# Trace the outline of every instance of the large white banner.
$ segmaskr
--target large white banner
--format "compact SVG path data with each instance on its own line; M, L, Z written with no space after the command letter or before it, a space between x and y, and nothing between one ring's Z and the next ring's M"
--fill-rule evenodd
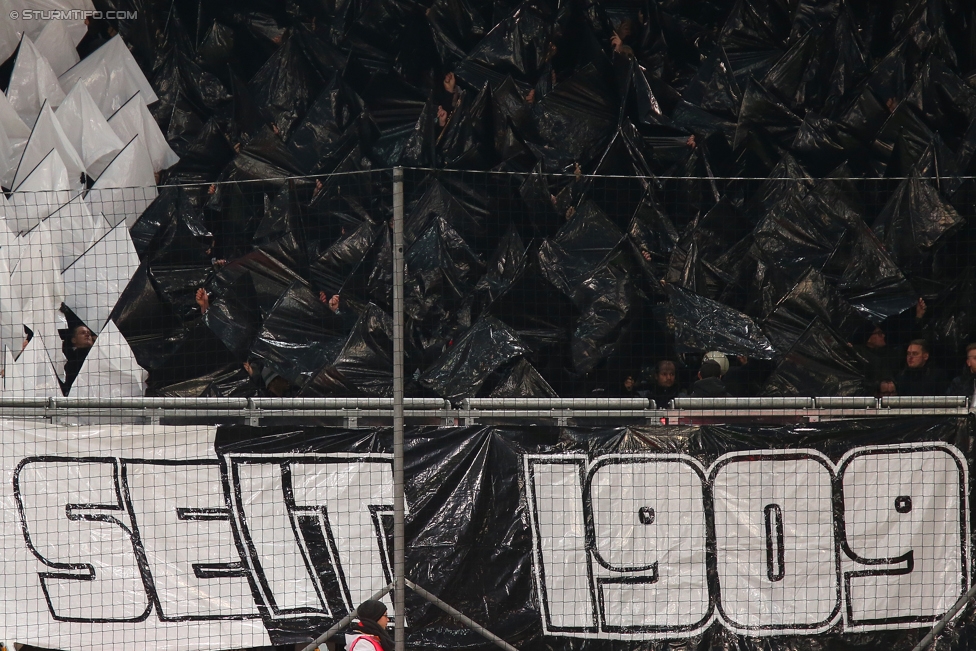
M120 647L162 649L225 649L270 645L268 627L280 622L322 622L342 616L390 582L387 514L392 513L392 460L385 454L233 455L215 456L214 428L149 426L51 427L1 420L3 443L2 571L4 592L0 605L4 639L57 649Z
M736 633L749 636L812 635L838 629L851 632L930 627L967 591L971 583L967 461L955 446L934 442L861 447L850 450L836 464L817 450L752 450L722 455L707 468L691 455L664 453L613 454L592 458L583 454L525 455L524 465L533 539L533 562L543 627L547 634L582 638L637 640L687 638L698 634L716 622Z

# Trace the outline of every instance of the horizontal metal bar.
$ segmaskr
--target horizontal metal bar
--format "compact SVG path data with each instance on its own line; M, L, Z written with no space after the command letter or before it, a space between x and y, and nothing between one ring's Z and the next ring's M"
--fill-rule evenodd
M672 401L673 408L678 409L810 409L815 407L814 398L803 397L679 397Z
M964 396L886 396L881 398L881 407L906 409L907 408L927 408L938 407L953 408L966 407L968 398Z
M862 397L846 397L833 396L829 397L815 397L814 400L817 408L828 409L870 409L877 408L878 404L878 399L870 396Z
M650 406L648 399L644 398L467 398L462 401L462 409L562 409L645 409Z
M261 397L250 399L250 404L253 408L262 409L293 409L297 410L320 409L393 409L393 398L378 397L370 398L334 398L326 397L304 398L291 398ZM450 409L450 402L441 398L404 398L404 409Z

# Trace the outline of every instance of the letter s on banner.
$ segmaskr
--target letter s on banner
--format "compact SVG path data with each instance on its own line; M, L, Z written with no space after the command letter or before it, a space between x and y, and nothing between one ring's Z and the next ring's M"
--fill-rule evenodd
M844 507L841 542L848 559L845 564L846 627L852 630L871 630L913 627L939 619L969 587L968 473L966 461L955 447L937 443L924 443L857 449L844 456L839 465Z
M51 616L58 621L85 622L122 622L142 621L149 615L151 608L133 546L131 521L123 503L119 482L120 469L116 459L58 459L41 457L24 459L14 471L13 486L27 546L37 559L51 570L38 573Z

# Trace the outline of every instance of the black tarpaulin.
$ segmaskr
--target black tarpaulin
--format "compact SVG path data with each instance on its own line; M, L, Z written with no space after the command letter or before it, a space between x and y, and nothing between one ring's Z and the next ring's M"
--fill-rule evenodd
M938 280L932 265L932 256L953 232L962 227L965 222L952 205L941 197L937 189L926 179L912 177L901 182L872 226L874 231L898 265L909 272L913 279Z
M669 284L667 288L671 311L675 324L675 340L678 344L704 351L715 350L729 354L761 359L772 359L776 353L772 345L759 328L749 317L722 304Z
M857 354L844 338L816 318L800 336L768 379L763 390L763 395L776 396L849 396L872 395L873 388L866 385L867 362Z
M777 302L773 311L762 320L762 329L777 350L789 350L812 322L817 319L831 327L833 331L845 341L855 342L855 335L865 327L864 317L842 298L837 290L816 270L810 269L801 277L785 296Z
M581 300L578 291L579 285L618 248L624 236L596 204L588 201L580 205L555 237L542 243L539 250L539 260L542 272L548 281L569 297L579 304Z
M345 342L347 335L343 331L341 318L331 312L304 283L296 281L289 286L263 320L262 326L250 348L251 355L296 387L302 387L328 361L332 361Z
M514 330L491 316L480 319L437 360L420 378L420 384L441 396L453 400L458 400L464 397L477 395L481 386L490 375L509 361L530 352L529 348L524 344Z

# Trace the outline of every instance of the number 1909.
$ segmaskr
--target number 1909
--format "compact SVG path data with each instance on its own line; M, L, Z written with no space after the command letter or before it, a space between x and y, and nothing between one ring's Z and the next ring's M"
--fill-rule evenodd
M716 621L734 632L749 635L817 634L839 626L850 632L927 626L944 615L969 587L968 465L963 455L954 446L938 443L857 447L835 463L815 450L759 450L723 455L706 469L696 458L681 454L621 454L589 459L582 455L526 455L524 465L533 542L533 562L544 629L548 635L610 639L670 639L694 636Z

